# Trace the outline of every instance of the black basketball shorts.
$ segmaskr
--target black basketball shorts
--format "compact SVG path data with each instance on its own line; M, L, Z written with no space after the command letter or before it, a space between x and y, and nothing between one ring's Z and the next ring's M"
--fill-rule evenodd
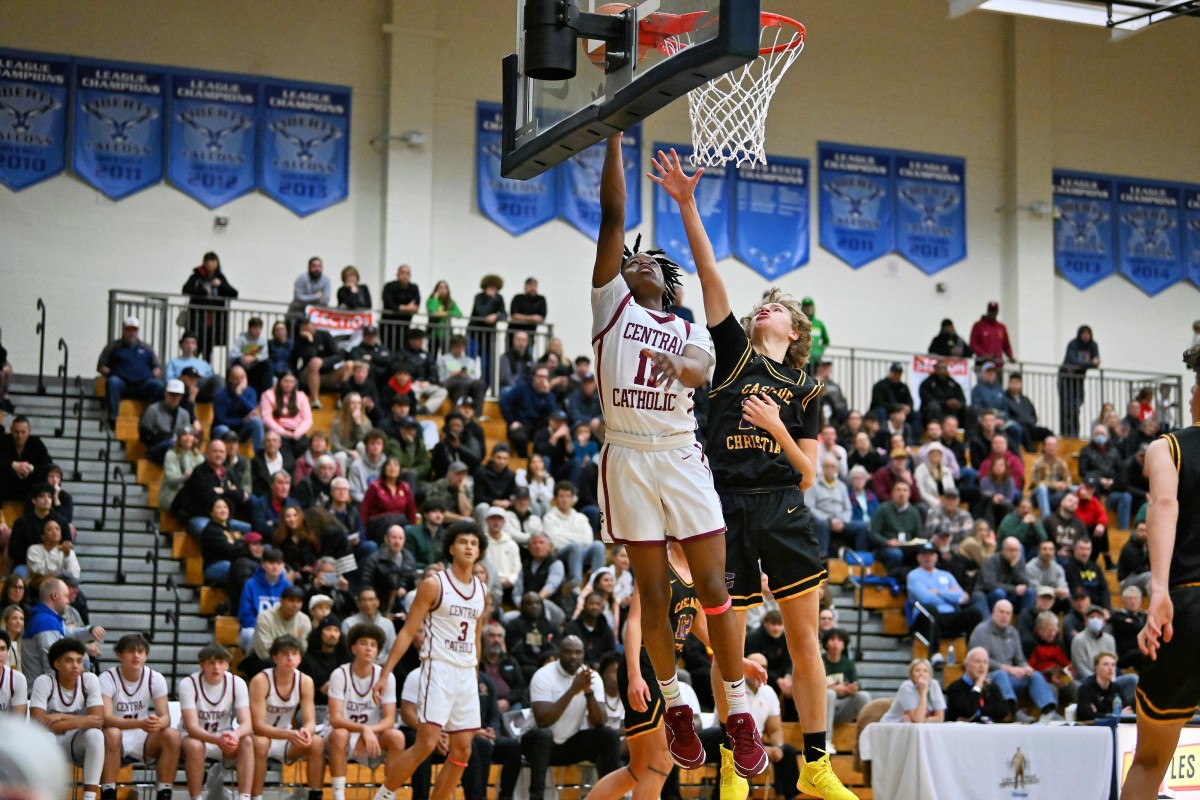
M815 534L811 514L804 504L803 492L796 486L757 493L719 492L726 525L726 564L727 582L734 609L745 609L762 604L761 575L766 574L771 592L779 603L819 588L827 574L820 557L820 550Z
M1140 670L1137 689L1138 713L1159 721L1174 721L1191 719L1200 703L1200 670L1196 669L1200 661L1200 585L1193 584L1171 589L1170 596L1174 607L1173 622L1173 636L1170 642L1161 643L1155 660L1145 659L1144 667Z

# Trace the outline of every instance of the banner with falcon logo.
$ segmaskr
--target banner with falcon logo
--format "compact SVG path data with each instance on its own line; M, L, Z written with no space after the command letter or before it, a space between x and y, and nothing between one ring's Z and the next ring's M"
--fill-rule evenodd
M894 155L891 151L822 142L818 144L819 178L819 240L822 247L856 269L894 250L893 201Z
M79 59L75 61L72 169L79 177L113 200L119 200L160 182L164 172L164 115L170 78L166 69L159 66Z
M67 136L68 96L71 64L70 57L0 49L0 183L17 192L60 173L65 168Z
M967 253L966 224L965 159L945 156L898 152L894 156L896 210L895 231L897 252L927 275L932 275L964 259Z
M730 183L725 166L708 166L696 187L695 198L701 219L708 234L717 260L728 258L731 253L730 236L731 218ZM654 245L687 272L695 273L696 267L677 205L660 185L654 184ZM672 148L676 150L686 171L690 173L694 171L690 158L693 152L691 145L655 143L652 150L656 154L660 150L668 154Z
M1115 211L1113 178L1102 175L1056 170L1053 174L1054 230L1055 264L1060 274L1077 289L1085 289L1114 274L1117 269L1114 224Z
M1184 261L1187 269L1187 277L1196 287L1200 289L1200 186L1183 186Z
M348 195L351 88L265 79L263 83L262 128L259 143L260 186L266 194L302 218L337 203Z
M1153 296L1183 279L1185 271L1184 261L1181 255L1181 187L1174 184L1118 178L1116 184L1118 223L1117 229L1120 254L1120 271L1128 280L1147 294Z
M211 210L257 188L256 138L261 87L258 79L242 76L174 69L172 77L167 173L169 181L180 190Z
M770 156L762 163L743 166L731 172L734 205L733 218L733 252L736 257L767 280L773 280L808 263L810 248L809 160Z
M526 181L504 178L501 174L503 112L500 103L477 102L476 125L476 199L480 213L513 236L519 236L554 219L558 212L556 170L549 170Z

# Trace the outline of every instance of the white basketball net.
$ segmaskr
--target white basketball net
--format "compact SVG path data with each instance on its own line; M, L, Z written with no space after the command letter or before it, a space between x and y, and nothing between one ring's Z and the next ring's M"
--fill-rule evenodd
M734 161L736 165L766 163L764 144L769 104L781 79L804 47L804 28L776 22L772 17L765 17L760 36L760 55L752 61L692 90L688 95L693 147L692 162L697 165L718 166ZM684 33L665 40L661 48L672 55L691 45L691 33Z

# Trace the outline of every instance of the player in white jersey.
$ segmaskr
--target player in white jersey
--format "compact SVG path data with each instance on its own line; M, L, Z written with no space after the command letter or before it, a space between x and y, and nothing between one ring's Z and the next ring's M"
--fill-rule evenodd
M724 519L710 469L695 437L692 392L703 385L714 361L708 332L677 317L668 310L679 282L679 268L659 251L638 252L640 236L631 251L625 245L625 187L619 133L608 140L600 188L601 222L592 281L593 335L598 385L607 430L599 466L603 537L608 541L626 544L641 598L644 642L667 707L664 720L668 751L679 766L692 770L702 766L706 756L694 729L692 713L679 692L673 635L667 620L671 593L665 539L678 541L693 568L695 590L708 622L715 658L726 676L741 675L741 640L726 584ZM736 728L735 764L742 775L760 774L769 764L758 732L752 723ZM732 713L748 712L744 678L724 684Z
M414 771L436 748L443 733L449 736L449 751L434 786L431 800L449 800L471 756L472 740L480 725L477 669L482 629L477 622L486 615L488 593L485 585L473 575L474 565L486 549L487 541L474 521L461 521L449 526L444 537L443 556L451 567L422 580L404 627L398 634L385 667L389 675L413 641L418 629L424 630L420 667L417 741L404 753L395 770L389 769L375 800L393 800L397 788L409 781Z
M37 677L33 683L29 704L31 717L54 733L70 762L83 768L84 800L97 800L104 763L103 708L99 681L94 674L84 672L85 647L79 640L63 638L49 647L48 660L54 671Z
M0 630L0 713L7 713L22 718L26 715L28 703L27 680L23 673L19 670L6 665L8 655L12 648L11 638L6 631Z
M345 800L346 775L349 757L373 769L383 762L389 775L395 769L405 749L404 735L395 728L396 712L396 683L394 675L374 662L387 640L378 625L360 622L349 629L347 639L354 661L336 668L329 679L328 698L330 731L326 750L333 790L334 800ZM380 694L373 691L378 684L384 686Z
M104 732L106 755L104 786L114 783L123 759L157 766L157 800L169 800L179 761L180 747L179 731L171 727L167 681L163 675L145 665L149 652L149 644L142 634L123 635L114 648L120 665L101 673L100 682L104 711Z
M298 671L302 655L302 643L292 635L281 635L271 643L269 654L274 666L256 674L249 684L251 720L255 736L255 774L251 792L253 798L261 797L269 758L288 764L302 757L306 759L310 800L320 800L324 774L324 739L316 733L313 678ZM300 727L294 727L293 722L299 709L301 717Z
M231 654L221 645L209 644L199 650L198 659L201 670L179 680L177 691L184 734L181 745L185 766L189 797L198 800L204 786L206 760L221 760L227 767L232 763L236 768L239 800L249 800L254 771L254 752L248 687L241 677L229 673Z

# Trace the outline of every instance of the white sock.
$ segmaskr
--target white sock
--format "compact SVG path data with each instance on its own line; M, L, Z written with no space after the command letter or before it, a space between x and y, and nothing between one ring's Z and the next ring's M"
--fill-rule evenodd
M667 707L672 707L683 704L682 694L679 688L678 676L674 673L668 681L658 681L660 691L666 703Z
M93 791L85 791L83 794L83 800L97 800L97 793Z
M192 800L202 800L202 795L197 795L192 797Z
M256 795L251 797L251 800L263 800L263 796L260 794L261 795Z
M394 800L395 796L395 792L386 788L386 786L381 786L375 795L374 800Z
M345 776L340 777L332 777L331 782L334 800L345 800L345 792L347 780Z
M239 793L237 796L239 800L251 800L251 797L249 793Z
M749 711L744 678L734 682L723 681L724 690L727 700L729 714L746 713Z

